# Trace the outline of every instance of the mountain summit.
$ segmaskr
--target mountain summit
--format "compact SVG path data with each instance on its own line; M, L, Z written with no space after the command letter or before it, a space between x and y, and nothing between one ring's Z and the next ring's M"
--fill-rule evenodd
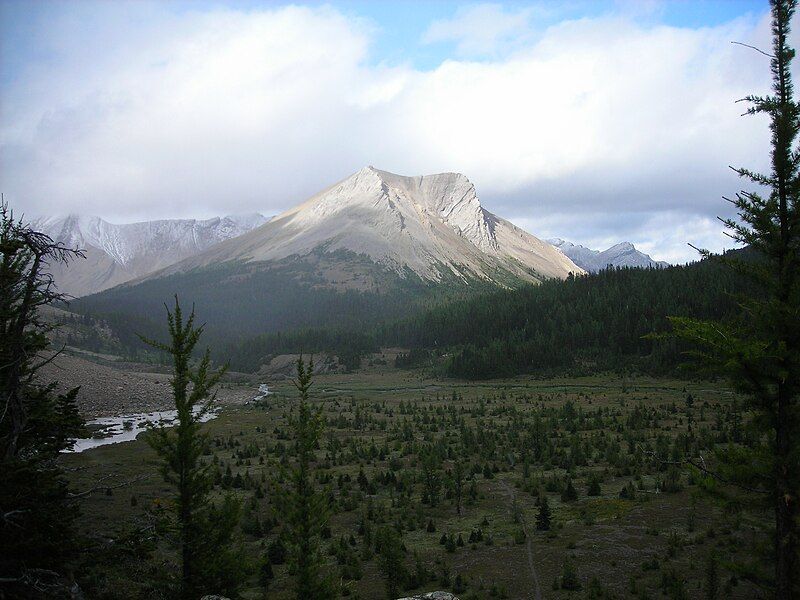
M301 204L277 216L267 223L239 237L231 239L171 267L157 276L230 261L256 262L273 261L320 252L331 254L343 251L365 256L375 263L402 276L411 271L424 280L436 282L452 275L461 279L475 278L502 283L512 279L538 281L549 278L564 278L571 272L583 272L571 260L548 244L481 207L474 185L463 174L451 173L409 177L398 175L366 166L356 173L313 196Z

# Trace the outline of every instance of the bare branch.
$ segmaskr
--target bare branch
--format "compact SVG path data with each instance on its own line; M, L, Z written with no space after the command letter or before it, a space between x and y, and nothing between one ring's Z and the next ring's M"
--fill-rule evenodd
M754 46L740 42L734 41L729 42L735 45L739 45L756 51L769 58L774 59L775 56L764 51Z
M102 485L102 482L109 479L114 475L110 474L99 479L96 485L88 489L81 492L73 493L68 494L68 500L79 500L87 497L96 492L117 489L129 486L143 480L148 479L151 475L142 475L126 481L110 485Z
M749 492L761 494L771 494L770 490L755 488L741 484L726 478L708 468L702 455L699 456L699 459L685 458L675 461L664 460L658 459L654 451L645 450L641 445L637 444L637 448L644 454L659 462L662 465L686 466L687 464L696 468L707 475L724 484L733 486Z

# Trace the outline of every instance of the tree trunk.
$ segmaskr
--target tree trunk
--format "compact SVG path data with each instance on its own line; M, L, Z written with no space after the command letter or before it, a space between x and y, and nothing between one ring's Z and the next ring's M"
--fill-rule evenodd
M779 384L777 404L775 481L775 518L776 526L775 549L775 580L777 600L792 600L797 576L797 536L796 532L797 500L791 487L789 469L791 442L789 438L788 409L789 399L784 384Z

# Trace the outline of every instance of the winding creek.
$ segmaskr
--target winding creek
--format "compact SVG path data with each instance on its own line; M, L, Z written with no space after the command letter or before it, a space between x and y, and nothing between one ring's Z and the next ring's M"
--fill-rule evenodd
M141 433L152 427L162 426L167 427L174 427L177 416L177 410L165 410L98 418L87 422L86 425L92 436L88 438L76 439L73 448L64 452L79 453L94 448L106 445L132 441ZM258 395L254 396L253 401L262 400L272 393L266 383L258 386ZM207 422L217 417L220 409L216 408L201 417L200 422ZM199 413L200 407L195 407L194 414Z

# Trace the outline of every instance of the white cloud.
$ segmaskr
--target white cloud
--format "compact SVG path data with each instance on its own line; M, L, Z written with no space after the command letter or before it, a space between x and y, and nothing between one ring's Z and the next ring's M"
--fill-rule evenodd
M769 32L766 21L739 20L718 27L695 30L643 25L626 16L567 21L548 28L501 58L480 61L450 60L431 70L369 63L369 47L378 32L374 25L349 18L331 8L284 7L271 10L168 14L153 6L124 5L147 13L137 19L96 17L91 31L84 15L76 14L42 26L52 59L31 64L11 86L0 90L0 186L15 205L32 213L85 212L122 220L259 211L272 215L367 164L409 175L449 170L467 173L489 210L525 224L542 237L558 235L584 243L629 239L660 258L691 259L686 240L721 248L712 217L727 209L719 197L739 188L727 164L764 167L769 135L763 118L739 118L743 107L733 102L748 93L768 91L768 64L762 55L730 44L731 39L766 46ZM484 45L515 37L521 13L513 13L479 42Z
M423 35L422 42L428 44L446 42L455 42L458 55L467 56L494 54L501 50L518 45L531 36L530 23L538 11L531 6L510 11L499 4L473 4L460 8L453 18L438 20L432 23Z

